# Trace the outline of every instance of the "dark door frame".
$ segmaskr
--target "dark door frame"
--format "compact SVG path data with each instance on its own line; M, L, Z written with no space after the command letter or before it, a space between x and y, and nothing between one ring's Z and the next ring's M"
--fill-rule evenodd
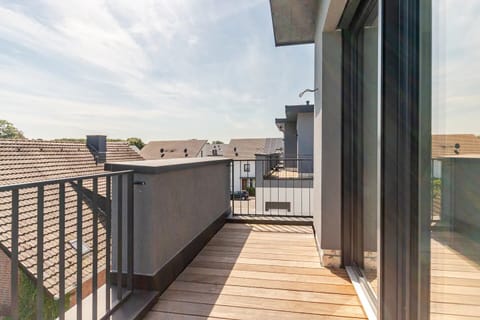
M430 92L431 0L379 0L378 5L379 11L380 52L381 146L381 171L379 232L380 236L379 251L380 266L379 273L378 314L380 319L428 319L429 314L430 270L429 198L430 189L431 115ZM343 31L342 114L342 265L347 266L356 263L362 265L364 260L360 255L362 244L359 235L362 231L362 159L361 155L362 131L359 125L363 109L361 102L361 65L359 61L361 45L359 29L363 27L369 16L368 12L377 2L372 0L352 0L348 2L339 26Z
M364 1L350 1L338 26L342 29L342 266L349 266L355 265L363 269L363 157L363 114L363 30L366 25L370 25L377 16L378 9L376 0L368 0Z
M382 22L381 47L381 89L382 127L381 208L380 241L381 245L380 314L382 319L428 319L430 300L430 256L429 207L428 195L430 188L431 119L430 88L431 77L430 56L430 0L382 0L381 9Z

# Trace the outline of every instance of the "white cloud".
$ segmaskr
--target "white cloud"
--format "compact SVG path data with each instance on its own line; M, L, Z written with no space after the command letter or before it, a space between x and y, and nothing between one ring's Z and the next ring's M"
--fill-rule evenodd
M273 49L268 2L260 0L234 2L230 1L110 0L58 1L51 0L33 1L23 5L0 1L0 117L14 121L29 137L51 137L83 134L97 130L117 136L140 135L152 138L190 136L222 136L280 135L272 123L276 112L283 114L283 105L289 102L285 97L296 97L296 90L311 85L313 58L311 48L293 48L306 58L299 62L283 63L292 50ZM311 72L310 77L305 77L305 72Z

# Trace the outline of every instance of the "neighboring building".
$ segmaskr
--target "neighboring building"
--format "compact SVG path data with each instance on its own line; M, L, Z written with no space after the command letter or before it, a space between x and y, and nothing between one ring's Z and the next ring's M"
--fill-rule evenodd
M202 140L192 139L190 140L178 140L156 141L151 141L148 143L141 149L140 154L145 160L165 159L195 157L203 157L202 151L204 147L207 143L207 140Z
M201 157L219 156L223 156L224 155L224 151L227 146L226 144L222 144L216 143L214 144L210 143L206 143L202 149L201 153Z
M57 142L34 140L0 140L0 186L34 182L63 178L70 178L102 173L106 161L132 161L144 159L123 142L107 142L105 136L88 136L87 143ZM45 226L44 243L45 264L44 269L44 284L46 292L52 297L59 297L59 266L58 262L59 236L58 220L59 194L57 185L45 185L44 222ZM28 277L35 278L37 264L36 260L37 242L36 226L37 222L36 190L26 189L19 194L23 204L19 209L19 258L20 268ZM65 214L66 228L65 250L66 264L65 287L71 298L70 305L75 304L76 268L76 253L73 242L76 241L76 224L77 188L73 183L65 185ZM8 311L10 295L4 284L10 281L10 260L5 256L10 254L11 210L11 193L0 193L0 287L0 311ZM83 206L84 228L83 239L86 251L83 263L83 294L88 295L91 291L92 256L90 251L93 246L91 198L92 184L85 183L83 187ZM105 281L105 246L99 246L98 251L99 286ZM106 234L102 216L98 219L99 243L104 243ZM105 182L99 179L98 192L101 197L105 197ZM99 208L102 213L102 201L99 200ZM31 205L25 205L31 197Z
M308 101L305 105L285 105L285 111L286 117L274 119L278 128L284 135L284 147L285 167L297 169L301 172L313 172L313 152L314 120L314 105L310 105ZM303 161L289 160L287 159L303 159L308 161Z
M272 154L276 153L283 154L283 140L280 138L249 138L247 139L231 139L229 144L224 147L224 156L234 160L233 173L235 178L233 187L235 191L244 190L255 187L255 160L257 154Z

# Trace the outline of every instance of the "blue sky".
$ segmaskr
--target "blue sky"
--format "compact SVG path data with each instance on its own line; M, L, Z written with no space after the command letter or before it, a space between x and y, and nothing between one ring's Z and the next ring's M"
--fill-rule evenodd
M55 1L51 0L19 1L0 1L0 119L10 120L30 138L82 137L88 134L100 133L119 138L138 136L147 141L154 139L199 138L227 140L232 137L280 136L273 119L284 114L284 105L302 103L307 99L313 100L313 96L299 100L298 93L305 88L313 86L313 45L275 48L268 0L199 0L185 1L160 0Z
M87 134L101 133L116 138L138 136L147 141L155 139L199 138L227 140L231 138L273 136L280 136L274 124L274 118L284 115L284 105L304 103L306 99L314 100L312 94L299 100L298 93L305 88L313 88L313 45L275 48L268 0L135 0L94 0L72 1L44 0L0 1L0 119L10 120L31 138L83 137ZM480 133L480 30L477 22L480 12L480 0L463 0L459 6L457 0L435 0L434 4L433 47L433 128L435 133Z

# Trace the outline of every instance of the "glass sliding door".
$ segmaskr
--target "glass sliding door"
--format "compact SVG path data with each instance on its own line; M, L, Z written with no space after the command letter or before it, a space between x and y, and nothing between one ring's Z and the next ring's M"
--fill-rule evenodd
M430 319L480 319L480 30L477 19L480 15L480 0L434 0L432 4L432 21L425 20L425 23L431 23L432 38L431 57L431 98L432 115L431 124L431 168L430 183L431 207L429 212L421 212L430 217Z

